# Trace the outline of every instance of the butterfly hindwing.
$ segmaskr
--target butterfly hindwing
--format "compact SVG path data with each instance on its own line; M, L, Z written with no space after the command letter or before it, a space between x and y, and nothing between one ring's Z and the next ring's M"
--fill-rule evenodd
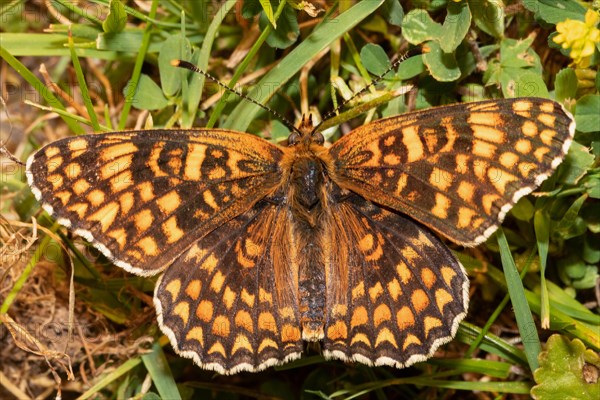
M206 233L249 208L268 193L278 182L280 171L279 162L283 153L278 147L252 135L229 130L162 130L119 132L91 135L62 139L46 146L29 158L27 165L27 175L33 194L59 222L90 241L116 264L139 275L151 275L161 270L195 241Z
M332 245L331 251L327 253L326 264L331 276L327 291L328 307L323 348L326 357L363 362L370 365L389 365L401 368L429 358L440 345L450 341L455 334L459 323L466 315L468 304L468 279L463 268L447 247L424 227L400 214L382 208L352 193L339 203L331 206L332 210L329 235ZM346 270L339 272L339 265L344 265Z
M193 360L204 368L227 374L242 371L256 371L299 357L303 348L298 319L297 283L298 271L294 256L292 230L285 207L261 200L250 210L220 226L196 242L167 269L156 286L155 301L160 327L167 334L178 353Z
M339 186L354 191L362 196L407 214L459 244L473 246L483 242L495 231L509 209L523 196L529 193L551 174L564 157L574 135L574 121L559 103L539 98L519 98L468 103L439 107L400 115L376 121L360 127L338 140L329 150L335 164L331 176Z

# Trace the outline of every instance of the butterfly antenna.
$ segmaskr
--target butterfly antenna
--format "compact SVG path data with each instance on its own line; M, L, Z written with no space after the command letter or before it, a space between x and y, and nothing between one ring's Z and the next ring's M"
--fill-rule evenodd
M219 80L208 73L202 70L193 64L189 62L181 60L171 60L171 66L187 69L197 73L201 74L224 89L230 92L235 94L241 98L246 100L260 107L270 113L285 124L289 128L297 133L301 134L298 128L293 125L289 120L282 115L276 111L271 109L255 100L247 96L239 91L228 86L223 83Z
M415 51L411 50L403 54L395 61L380 75L374 78L371 83L366 86L352 96L347 100L344 101L334 109L325 114L325 115L321 121L312 131L317 131L320 126L326 121L335 115L342 108L354 99L371 88L382 80L384 76L394 69L401 63L411 56Z

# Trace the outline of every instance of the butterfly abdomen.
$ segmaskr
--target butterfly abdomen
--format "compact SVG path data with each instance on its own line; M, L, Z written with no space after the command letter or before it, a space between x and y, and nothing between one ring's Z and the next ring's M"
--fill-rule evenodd
M289 171L289 195L288 199L295 233L298 243L297 247L298 283L298 298L302 335L305 340L314 341L322 339L324 335L324 321L326 301L326 283L325 269L320 240L325 228L323 224L325 174L323 166L320 160L308 151L301 149L296 154Z

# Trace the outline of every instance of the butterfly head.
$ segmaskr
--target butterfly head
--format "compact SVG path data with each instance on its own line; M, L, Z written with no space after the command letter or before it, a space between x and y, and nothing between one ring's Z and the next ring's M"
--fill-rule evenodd
M301 144L308 146L312 143L315 143L321 145L324 143L324 137L320 132L316 131L312 119L312 115L310 114L307 116L303 116L300 124L298 128L293 131L288 138L288 146L295 146Z

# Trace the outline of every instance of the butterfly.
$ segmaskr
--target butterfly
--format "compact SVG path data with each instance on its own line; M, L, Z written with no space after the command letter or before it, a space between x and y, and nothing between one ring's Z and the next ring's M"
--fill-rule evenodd
M200 367L224 374L260 370L301 357L305 342L320 342L324 358L403 368L431 357L440 346L452 339L468 310L470 281L460 263L436 233L462 246L476 246L490 237L516 202L541 184L563 160L573 138L575 125L572 117L558 102L537 98L514 98L443 106L382 119L360 126L328 147L308 118L291 134L286 146L278 146L251 134L223 129L166 129L110 132L67 138L46 145L27 160L26 175L32 191L47 212L72 231L90 242L117 266L144 277L161 273L153 296L159 324L178 354L193 359Z

